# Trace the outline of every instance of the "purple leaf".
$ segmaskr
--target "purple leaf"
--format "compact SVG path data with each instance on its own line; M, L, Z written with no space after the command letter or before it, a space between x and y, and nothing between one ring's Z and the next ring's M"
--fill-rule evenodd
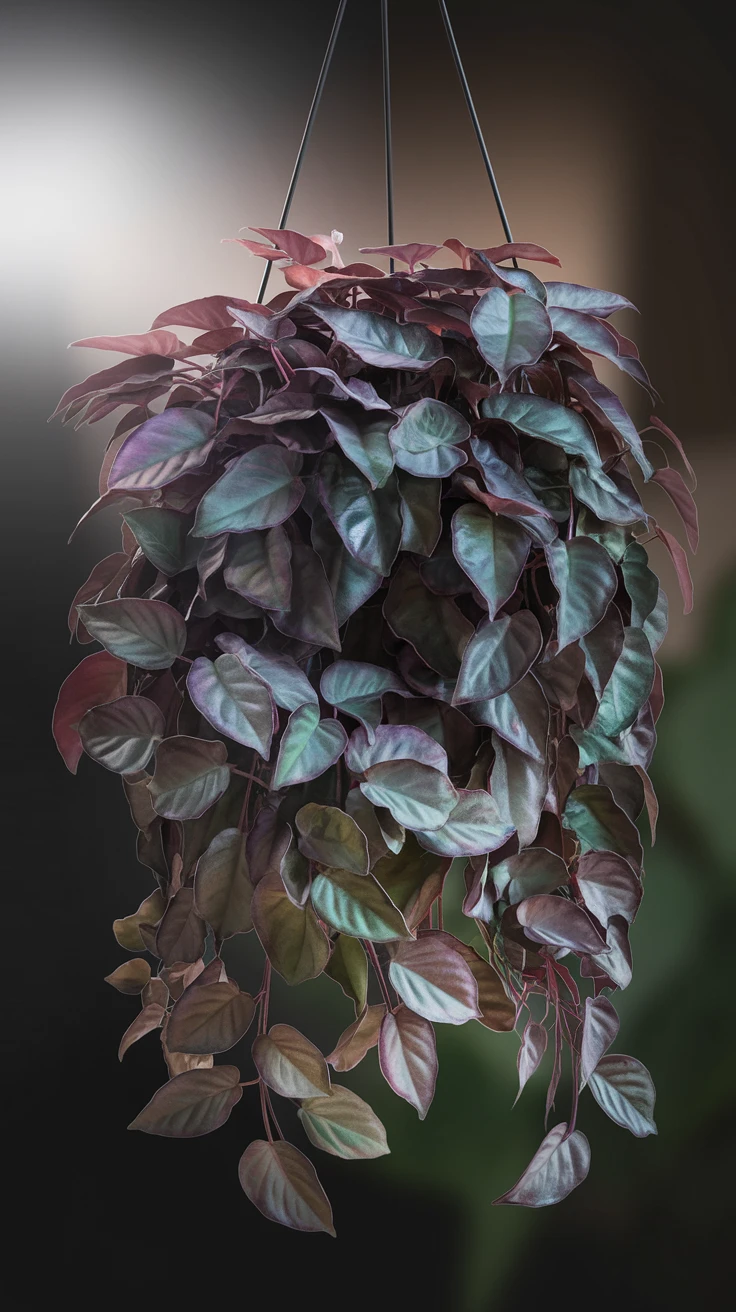
M497 372L503 386L516 368L537 362L552 340L552 326L545 307L533 297L522 293L510 295L499 287L494 287L481 297L472 312L470 321L481 355Z
M567 1123L561 1123L548 1133L534 1157L514 1187L496 1200L494 1204L506 1204L538 1208L555 1204L561 1201L588 1176L590 1161L590 1148L586 1137L579 1129L569 1134Z
M163 487L189 471L203 465L207 459L214 441L215 423L211 416L200 410L176 408L168 409L146 421L127 437L116 456L108 479L109 489L151 489Z
M465 958L446 941L450 936L426 934L415 941L403 942L394 951L389 969L390 980L402 1000L410 1010L432 1022L460 1025L480 1017L478 1002L478 984Z
M146 1107L141 1111L128 1128L142 1131L146 1133L178 1138L194 1138L211 1132L225 1123L243 1093L239 1086L240 1072L236 1067L224 1065L203 1070L187 1071L177 1076L157 1091Z
M275 713L269 690L264 682L244 666L235 654L225 653L212 662L205 657L199 657L190 668L187 680L187 689L195 706L215 729L235 741L258 751L266 762L269 758L274 725Z
M54 710L52 725L54 739L68 769L75 774L84 749L79 732L79 723L86 712L93 707L113 701L124 695L127 689L127 668L125 662L105 651L86 656L67 677L60 690Z
M613 916L622 916L630 924L636 915L642 896L641 882L629 863L624 857L608 851L597 851L581 856L576 873L576 877L582 898L589 911L605 926Z
M550 281L545 284L547 291L547 304L551 307L559 307L583 312L604 319L621 309L636 309L632 302L621 295L566 282Z
M627 1129L636 1137L642 1138L658 1132L654 1121L655 1089L650 1073L637 1059L626 1055L610 1054L601 1058L589 1080L589 1087L599 1105L614 1122Z
M542 634L537 620L530 611L520 611L511 616L504 616L494 621L486 620L481 623L465 649L453 699L454 705L498 696L508 691L522 680L536 659L542 649Z
M576 952L588 953L605 952L605 944L593 922L584 910L566 898L550 894L535 894L521 902L517 909L518 920L530 938L537 942L557 947L564 947Z
M617 1036L620 1024L618 1016L610 1000L602 995L595 998L586 997L581 1040L581 1060L580 1073L581 1085L586 1084L594 1070Z
M546 1050L547 1044L547 1032L544 1026L530 1020L525 1027L517 1059L517 1065L519 1077L519 1089L515 1102L517 1101L526 1084L539 1066Z
M274 1142L255 1140L248 1147L241 1158L238 1170L241 1185L248 1198L266 1218L293 1229L308 1232L325 1232L335 1237L331 1207L311 1162L298 1150L284 1141Z
M380 1067L385 1078L396 1094L406 1100L417 1110L420 1120L425 1119L433 1098L438 1070L435 1033L431 1023L405 1006L399 1006L395 1012L386 1014L381 1025L378 1047Z

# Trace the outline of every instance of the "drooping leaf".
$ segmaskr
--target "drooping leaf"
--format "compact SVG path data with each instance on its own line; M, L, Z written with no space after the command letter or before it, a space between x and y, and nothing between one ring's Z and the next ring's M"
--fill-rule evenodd
M332 434L346 456L374 489L384 487L394 467L394 459L388 437L393 419L379 412L359 412L334 405L322 405L321 412L328 424Z
M570 455L582 457L590 467L600 466L601 462L592 432L584 418L569 408L541 397L529 394L503 392L486 398L481 404L481 414L485 417L504 421L528 436L559 446Z
M195 706L215 729L235 741L258 751L265 761L269 758L274 725L274 711L269 691L262 679L245 667L236 654L224 653L213 662L204 657L197 658L190 668L187 678L187 689Z
M515 1101L517 1101L528 1081L538 1068L547 1049L547 1031L543 1025L530 1020L525 1027L517 1058L517 1065L519 1077L519 1090Z
M499 287L494 287L482 295L473 310L470 321L481 355L497 372L503 385L514 371L522 365L535 364L552 341L552 325L543 304L533 297L522 293L510 295Z
M312 529L311 534L312 545L323 567L333 602L337 625L341 627L380 587L383 580L382 576L358 561L347 549L322 506L318 503L311 508Z
M618 294L567 282L551 281L546 283L548 305L581 311L604 319L619 310L637 308L625 297Z
M563 820L565 824L575 832L581 844L583 854L590 852L614 852L632 861L638 869L641 865L642 851L638 831L628 816L616 803L609 788L599 784L583 784L573 790L566 804Z
M436 596L427 589L416 566L404 559L392 579L384 606L384 614L393 632L399 637L410 643L426 663L439 674L452 678L458 674L464 650L473 633L473 627L450 598Z
M191 408L171 407L147 420L126 438L116 455L108 480L108 488L131 490L161 488L188 472L201 466L207 459L214 443L215 420L204 411Z
M465 649L453 699L454 705L477 700L497 697L510 689L522 679L538 656L542 646L542 634L537 620L530 611L520 611L511 616L504 616L497 620L486 620L481 623Z
M227 748L220 741L207 741L183 735L178 735L164 740L157 749L154 773L148 786L156 813L169 819L180 820L198 818L227 790L230 779L227 763Z
M118 1059L121 1061L131 1046L141 1038L160 1027L165 1016L165 1009L161 1004L151 1003L144 1007L125 1032L121 1040L118 1050Z
M447 822L458 801L458 794L448 777L439 769L411 760L390 760L371 765L365 770L365 781L360 784L362 793L377 807L385 807L399 824L411 829L422 830L437 830Z
M370 735L380 722L382 714L382 697L387 692L394 692L404 696L408 695L403 681L391 670L364 662L337 660L322 673L320 689L323 696L331 705L336 706L359 721Z
M564 947L577 952L605 952L605 943L588 914L573 902L565 898L551 894L533 894L520 903L517 908L517 916L527 935L536 942L558 947Z
M629 1130L635 1137L642 1138L657 1132L654 1116L654 1110L656 1094L650 1072L636 1059L627 1055L609 1054L601 1058L589 1079L589 1087L599 1105L615 1123Z
M127 671L125 663L103 650L86 657L69 674L61 687L53 713L52 729L56 745L69 770L74 774L84 750L78 729L79 723L85 713L91 708L117 699L125 695L127 688Z
M617 606L611 605L604 616L579 642L585 658L585 672L593 687L596 697L600 700L613 672L622 650L624 639L624 627Z
M365 836L352 818L338 807L309 803L296 814L296 826L299 833L299 847L306 857L327 866L361 875L367 874L369 869L368 847Z
M659 593L659 583L655 574L649 569L646 549L638 543L631 543L622 557L621 568L625 587L631 601L631 624L635 627L641 628L652 612L657 604Z
M399 490L402 527L401 550L428 557L434 550L442 532L442 521L439 508L442 485L440 478L421 477L409 472L400 470L396 472Z
M134 996L140 994L149 982L151 978L151 971L148 962L141 958L134 958L123 963L104 979L120 992L127 995Z
M564 859L543 847L529 847L497 864L493 870L493 880L498 896L513 906L534 895L551 893L568 883L568 871Z
M266 530L258 530L238 536L235 550L228 555L223 574L225 585L254 604L269 610L282 610L288 606L291 594L291 543L282 526L278 525Z
M266 1218L293 1229L308 1232L325 1232L335 1237L331 1207L311 1162L298 1150L284 1141L254 1140L245 1151L239 1163L239 1180L246 1195Z
M561 1201L587 1177L590 1164L590 1148L586 1136L578 1129L569 1134L567 1123L561 1123L549 1132L524 1172L513 1188L493 1202L497 1204L515 1205L535 1208L552 1205Z
M399 549L401 538L401 521L398 488L392 476L381 488L374 489L366 478L351 463L347 458L333 449L323 455L319 469L319 494L321 502L347 550L361 563L377 573L388 575Z
M303 1100L298 1114L307 1135L313 1144L332 1155L347 1159L370 1159L385 1155L389 1152L384 1127L374 1112L364 1100L347 1088L334 1084L328 1097L309 1098Z
M137 773L146 766L156 745L164 736L165 726L163 714L156 704L141 696L126 696L86 711L79 722L78 730L84 749L90 757L111 771L123 774Z
M223 651L235 654L245 667L257 675L270 690L276 705L290 711L296 710L307 703L318 703L317 694L304 672L290 656L254 648L237 635L224 632L216 637L217 644Z
M502 818L495 799L486 790L469 790L459 789L457 803L442 826L428 831L416 830L416 837L421 846L438 855L452 857L477 855L496 850L512 836L514 828Z
M145 555L157 569L171 578L195 563L198 548L202 545L198 541L187 536L192 524L191 517L178 511L163 507L145 506L139 509L127 512L123 517Z
M319 318L326 322L340 342L366 363L385 369L395 369L425 371L442 356L442 347L438 337L419 324L400 325L393 319L368 311L347 309L313 303L312 308Z
M301 456L280 446L260 446L236 458L222 475L205 494L198 506L193 532L199 537L210 538L226 531L240 533L281 525L296 510L304 494L304 485L298 476L301 466Z
M280 632L309 644L324 646L336 651L341 650L335 602L323 566L317 553L304 543L295 542L292 546L292 593L289 607L272 613L271 617L275 626Z
M653 468L645 454L641 438L635 425L617 395L597 379L594 374L575 366L567 365L566 370L570 392L577 399L581 400L587 409L602 423L623 439L643 473L645 479L649 479L653 473Z
M182 617L173 607L162 601L132 597L126 597L78 607L79 615L88 631L113 655L143 669L158 670L169 668L183 651L187 640L186 626Z
M537 832L542 809L547 791L547 762L529 756L493 732L492 741L496 752L491 775L491 791L503 820L517 831L520 845L527 846L532 843Z
M232 1048L248 1030L255 1013L254 999L229 980L204 985L196 984L186 989L175 1005L168 1020L166 1040L169 1051L199 1054L221 1053Z
M376 863L373 873L378 882L401 912L410 929L416 929L441 891L450 863L448 858L440 857L420 847L417 836L408 834L399 851L388 853Z
M346 754L346 764L353 773L362 774L370 767L382 762L393 761L415 761L446 773L448 769L448 758L445 749L425 731L415 725L393 724L379 726L370 737L365 727L354 731L350 737Z
M557 610L557 637L560 650L590 632L602 619L617 590L617 580L614 566L606 550L590 538L576 537L569 541L558 539L546 546L545 551L551 578L559 594Z
M252 916L257 934L272 965L290 985L318 976L325 967L329 958L329 943L309 903L303 908L296 907L289 898L278 873L270 873L260 880L253 895Z
M197 863L194 882L195 905L199 915L210 925L217 939L225 939L247 931L253 926L250 911L253 889L248 873L244 836L238 828L221 830L213 839Z
M550 316L555 332L582 349L604 357L635 379L652 394L653 390L645 370L636 354L631 354L624 348L627 341L617 331L590 314L564 307L550 307Z
M375 942L387 942L395 939L410 938L411 934L400 912L372 875L361 876L341 869L328 869L316 875L311 887L311 903L318 916L335 930L355 938L363 938Z
M641 882L631 865L623 856L607 851L592 851L580 857L576 873L580 894L587 908L605 928L612 917L621 916L630 924L635 917L642 897Z
M325 1060L317 1047L289 1024L278 1024L270 1028L269 1033L257 1036L252 1047L253 1060L261 1077L272 1090L281 1096L291 1098L304 1098L328 1096L330 1092L330 1076Z
M540 684L531 671L510 690L492 699L465 704L464 711L474 723L489 725L504 740L541 764L546 761L550 710Z
M624 630L623 646L611 676L602 694L594 722L594 727L610 737L615 737L633 725L639 712L649 697L653 686L655 670L654 660L646 634L639 628L629 627Z
M461 953L450 946L445 937L436 937L432 934L425 934L413 942L402 943L394 951L389 969L389 977L400 998L413 1012L429 1021L459 1025L480 1017L478 984L472 971Z
M128 1128L166 1137L183 1138L198 1137L216 1130L225 1122L242 1095L239 1070L235 1066L222 1065L208 1069L191 1070L178 1075L158 1090Z
M282 738L272 782L272 786L277 789L313 779L321 775L340 758L347 745L347 735L341 724L333 719L320 720L318 704L309 703L292 712Z
M579 502L590 508L600 520L617 525L630 526L648 518L630 481L620 476L609 476L599 467L588 468L574 461L570 464L569 475L570 488Z
M600 1061L618 1035L620 1022L614 1007L607 997L600 995L594 998L589 997L585 999L581 1040L581 1055L580 1078L583 1085L587 1082Z
M205 946L206 926L197 912L194 900L194 890L190 885L179 888L169 902L166 910L155 935L155 951L167 967L180 963L196 963L202 958Z
M529 554L532 542L527 532L512 520L490 512L480 505L471 503L462 506L456 511L452 521L453 552L459 564L486 600L491 620L515 591Z
M386 1014L382 1021L378 1046L381 1071L392 1089L416 1109L421 1120L425 1119L433 1098L438 1070L435 1034L431 1023L405 1006L400 1006L395 1012Z
M361 1014L366 1005L368 985L368 965L365 950L358 940L345 934L338 934L334 942L333 950L324 972L338 984L346 996L354 1002L357 1014Z
M386 1005L382 1003L363 1007L355 1021L344 1031L332 1053L328 1055L327 1060L339 1074L353 1069L361 1062L368 1051L378 1043L381 1025L386 1012Z
M145 950L145 945L140 933L140 925L156 926L161 919L166 908L166 902L161 892L157 889L143 900L136 912L124 918L116 919L113 923L113 932L118 943L129 951L139 952Z

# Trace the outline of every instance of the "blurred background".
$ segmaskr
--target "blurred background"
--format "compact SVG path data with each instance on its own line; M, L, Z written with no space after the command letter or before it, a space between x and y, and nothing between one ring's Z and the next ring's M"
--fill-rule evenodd
M439 1094L424 1125L382 1085L374 1051L346 1083L369 1098L386 1124L393 1155L373 1163L343 1163L322 1155L317 1168L334 1204L338 1242L270 1227L240 1194L237 1158L261 1127L254 1092L214 1137L183 1143L127 1134L126 1126L165 1075L155 1041L143 1040L119 1068L115 1049L135 1007L102 982L120 958L110 922L134 909L149 887L118 780L83 760L77 780L67 774L49 736L57 687L82 653L67 646L66 608L94 561L118 546L115 515L94 518L67 548L67 535L94 497L108 427L67 431L45 422L64 388L116 358L65 346L79 336L144 331L162 308L212 292L254 298L262 265L226 239L248 224L275 226L335 9L333 0L220 4L4 0L0 144L4 515L4 830L12 850L5 881L10 1144L21 1167L12 1194L40 1258L20 1271L18 1307L39 1307L42 1290L73 1291L76 1305L243 1296L252 1284L278 1308L326 1299L354 1308L411 1305L451 1312L505 1312L527 1297L588 1296L600 1311L620 1305L681 1308L724 1296L730 1266L736 1101L731 923L736 891L731 823L736 599L732 372L734 291L733 65L714 0L570 0L562 7L531 0L516 8L456 0L449 7L514 234L558 253L567 279L623 292L642 310L622 317L664 399L658 413L681 437L698 474L702 545L692 564L697 606L685 619L668 559L650 549L670 597L671 632L662 651L667 698L653 771L662 809L658 841L647 862L647 895L634 930L635 981L621 999L619 1051L634 1052L654 1074L659 1137L635 1141L584 1098L581 1120L594 1152L589 1180L558 1208L533 1212L490 1205L516 1179L542 1137L544 1079L533 1081L514 1111L516 1040L473 1025L441 1031ZM434 3L391 0L397 239L490 245L503 237ZM351 0L290 222L305 233L342 229L346 259L385 240L379 0ZM351 1007L328 980L277 993L273 1010L330 1047L351 1019ZM650 414L644 393L621 392L642 426ZM653 509L669 528L675 519L653 489Z

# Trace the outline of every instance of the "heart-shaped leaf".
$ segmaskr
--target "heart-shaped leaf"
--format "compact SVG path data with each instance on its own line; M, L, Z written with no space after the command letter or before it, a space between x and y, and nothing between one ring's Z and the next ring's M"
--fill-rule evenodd
M649 697L654 683L655 665L649 642L645 633L640 628L628 627L624 630L623 646L611 676L603 692L594 721L594 726L610 738L615 737L633 725L639 712Z
M116 454L108 479L108 489L151 489L163 487L193 469L200 467L208 457L214 441L215 423L213 417L200 410L191 408L171 407L145 421L128 436Z
M463 652L473 633L473 627L450 598L436 596L425 586L417 567L405 558L392 578L383 609L385 617L395 635L410 643L425 662L438 673L450 679L458 675Z
M118 943L129 951L139 952L145 950L145 944L140 933L140 925L156 926L161 919L166 909L166 902L161 891L157 889L143 900L135 913L124 918L116 919L113 923L113 932Z
M478 1001L478 985L472 971L461 953L448 944L445 938L425 933L415 941L399 944L393 954L389 970L390 981L404 1003L414 1012L429 1021L459 1025L480 1017Z
M372 1159L389 1153L384 1127L369 1105L356 1094L342 1086L334 1084L328 1098L321 1097L304 1099L298 1114L307 1135L313 1144L332 1155L346 1159Z
M134 958L123 963L104 979L120 992L126 995L135 996L141 993L151 979L151 971L148 962L141 958Z
M159 670L170 667L183 652L187 639L186 625L181 615L171 606L161 601L131 597L126 597L78 607L80 618L92 637L96 639L113 655L143 669Z
M525 930L528 937L537 942L557 947L564 947L576 952L605 952L605 943L588 914L584 910L568 899L550 894L535 894L521 902L516 909L519 923Z
M368 481L372 488L379 488L385 485L393 469L394 459L388 435L393 422L392 417L379 413L362 411L335 405L322 405L321 412L329 426L331 432L344 454Z
M534 674L530 672L509 691L492 699L465 704L464 711L474 723L487 725L495 730L498 735L541 764L546 761L550 709L542 690Z
M223 743L179 735L164 740L158 747L154 773L148 786L156 813L172 820L197 819L227 790L230 779L230 773L227 766L227 749Z
M502 980L494 967L473 948L462 941L449 935L443 935L453 950L461 955L468 966L476 982L478 989L478 1005L480 1013L476 1019L486 1027L497 1032L508 1032L514 1029L516 1018L516 1007L506 992ZM441 931L423 931L420 937L431 933L432 937L439 939L443 936Z
M515 1205L535 1208L553 1205L561 1201L587 1177L590 1164L590 1148L586 1137L579 1129L569 1134L567 1123L561 1123L549 1132L524 1172L513 1188L493 1202L497 1204Z
M630 1056L615 1054L610 1054L601 1058L589 1079L589 1087L599 1105L615 1123L629 1130L636 1137L642 1138L657 1132L654 1116L656 1093L650 1073L638 1060Z
M223 632L216 637L217 644L223 651L235 654L246 668L253 671L269 688L276 705L290 711L295 710L307 703L318 704L317 694L305 674L290 656L254 648L237 635Z
M321 695L330 703L359 721L365 728L370 738L382 718L382 697L388 691L404 696L410 695L402 680L391 670L364 662L337 660L322 673L320 684Z
M197 863L194 884L195 903L198 913L211 927L216 937L221 940L249 930L252 926L251 907L253 887L248 876L244 836L238 828L229 828L217 833Z
M282 738L271 787L278 790L287 786L317 778L340 758L347 745L347 735L341 724L335 720L320 720L319 706L309 703L292 712Z
M345 996L354 1002L356 1013L361 1013L366 1006L368 983L368 965L365 950L359 941L344 934L338 934L334 941L333 950L325 972L329 977L339 984Z
M301 456L280 446L269 445L255 448L236 458L222 475L205 494L198 507L193 531L196 536L210 538L227 531L241 533L256 529L266 529L282 523L293 514L304 496L304 485L298 477L301 466Z
M573 461L569 471L570 488L577 499L592 510L600 520L614 524L628 526L648 518L630 482L619 475L617 479L604 473L601 468L587 468Z
M458 794L445 773L430 766L411 760L391 760L369 766L365 773L365 781L360 786L363 793L377 807L386 807L397 822L411 829L424 830L436 830L446 823L458 800Z
M438 829L416 832L417 841L429 851L439 855L452 857L478 855L495 850L508 840L514 832L513 827L503 820L493 797L486 790L469 790L459 789L458 800L445 823Z
M534 895L551 893L569 882L567 866L562 858L542 847L530 847L493 866L493 880L497 895L511 905L515 905Z
M175 1005L168 1021L166 1039L168 1049L173 1052L200 1054L220 1053L231 1049L248 1030L255 1013L255 1003L250 995L241 991L234 982L226 980L203 985L198 982L186 989Z
M312 526L311 538L313 547L322 565L333 600L337 623L340 627L376 592L383 582L382 576L364 565L348 552L335 528L321 505L317 503L311 508Z
M547 791L548 762L530 757L494 733L492 739L495 755L491 776L491 791L503 820L516 829L520 846L528 846L533 842L538 830L540 818Z
M413 725L380 725L371 738L364 728L354 731L350 738L346 754L346 763L352 772L360 774L380 762L396 760L409 760L419 762L446 773L448 769L448 759L444 748L427 733Z
M255 1039L252 1048L253 1059L260 1076L271 1089L281 1096L289 1098L306 1098L328 1096L330 1092L330 1077L326 1062L319 1049L294 1028L286 1024L278 1024L270 1028L268 1035L262 1034Z
M395 320L371 312L313 303L311 307L315 314L329 325L337 340L365 362L380 368L425 371L442 356L442 345L436 335L419 324L400 325Z
M411 934L400 912L372 875L360 876L340 869L330 869L316 875L311 887L311 903L318 916L334 929L355 938L363 938L375 942L386 942L400 938L410 938Z
M361 875L367 874L369 869L368 851L366 838L353 819L338 807L310 803L300 809L296 816L296 826L299 832L299 848L306 857L325 865Z
M581 844L582 852L614 852L632 862L638 870L641 866L642 852L638 830L629 817L616 803L609 788L603 785L584 784L575 788L568 799L563 816L563 823L575 832Z
M374 489L369 482L342 453L332 450L325 453L320 463L318 489L321 503L349 553L365 566L380 574L388 575L399 550L401 538L401 521L398 488L394 479L390 478L383 487Z
M187 536L192 526L192 517L172 509L147 506L124 514L123 519L133 533L141 549L154 566L169 577L173 577L195 563L198 548L201 544L197 540Z
M78 727L83 715L91 708L117 699L125 695L127 688L127 668L124 662L102 650L84 658L67 677L61 687L53 713L52 730L56 745L67 767L72 773L76 773L83 749Z
M125 696L87 711L79 722L79 734L84 748L88 755L109 770L123 774L137 773L146 766L156 745L163 737L165 730L164 716L156 704L143 696Z
M629 939L629 927L624 917L614 916L609 922L606 931L607 952L603 953L592 953L581 961L581 975L601 979L605 985L623 990L630 984L632 977L632 954Z
M481 404L481 414L485 417L504 421L526 435L560 447L569 454L582 457L591 467L600 466L601 461L591 429L583 417L570 408L539 396L523 393L502 393L487 397Z
M580 647L584 654L585 662L585 671L599 701L610 678L623 648L624 636L624 627L617 606L611 605L604 616L594 628L580 640Z
M472 437L470 445L476 462L480 468L486 488L497 503L492 509L524 523L532 535L543 541L550 541L556 534L552 513L534 493L527 480L498 455L488 439L483 437ZM550 521L546 526L539 519Z
M486 620L481 623L465 649L453 700L454 705L482 699L493 698L508 691L522 679L537 658L542 646L542 634L537 620L531 612L522 610L511 616L504 616L497 620Z
M376 863L374 870L375 877L401 912L410 929L415 929L423 920L432 904L441 892L450 863L449 858L442 858L420 847L416 837L409 833L399 851L389 853Z
M206 935L206 926L198 914L194 901L194 889L188 885L179 888L169 902L155 935L155 951L167 967L183 963L197 963L203 955ZM172 985L172 997L174 992Z
M227 587L258 606L271 610L284 610L289 604L292 584L291 573L291 544L283 527L278 525L264 531L256 531L239 536L234 550L228 555L223 576Z
M246 1149L239 1163L239 1179L245 1194L266 1218L296 1230L307 1232L325 1232L335 1237L331 1207L311 1162L298 1150L284 1141L274 1142L255 1140Z
M571 394L582 402L587 410L591 413L604 425L622 438L640 467L645 479L650 479L654 471L644 452L642 441L635 425L616 394L599 381L592 373L576 366L566 365L566 371Z
M268 688L260 678L245 667L236 654L224 653L213 662L205 657L198 657L190 668L187 680L187 689L194 704L213 727L234 741L258 751L265 761L269 758L274 725L274 711Z
M329 958L329 943L310 905L299 908L289 899L279 875L272 872L259 881L253 896L252 915L257 934L272 965L289 984L296 984L316 977L323 971Z
M620 1024L618 1016L613 1005L607 997L600 995L594 998L588 997L585 1002L581 1040L581 1057L580 1076L582 1086L586 1083L602 1058L617 1037Z
M455 513L452 520L453 552L458 563L485 599L491 620L514 592L529 555L531 540L527 532L512 520L490 512L480 505L471 503L461 506Z
M386 1014L381 1024L378 1048L380 1067L385 1079L397 1095L405 1099L417 1110L421 1121L425 1118L433 1099L438 1071L435 1033L431 1023L405 1006L400 1006L395 1012Z
M638 876L624 857L608 851L592 851L580 857L576 873L580 894L588 910L605 927L613 916L621 916L629 923L634 921L641 899L643 890Z
M568 541L558 539L546 546L545 551L550 575L559 595L557 610L557 634L559 651L588 633L601 621L614 597L618 586L615 568L610 557L603 547L588 537L578 537Z
M464 443L470 436L470 426L465 418L453 407L430 397L426 397L406 407L397 423L390 431L389 438L394 451L417 455L427 453L440 447Z
M325 572L319 557L308 545L295 541L292 545L292 592L289 608L271 613L271 618L276 628L282 633L306 643L327 647L336 651L340 650L335 603Z
M470 324L482 356L497 372L503 385L517 367L536 363L552 341L552 327L549 316L540 301L523 293L509 295L499 287L493 287L480 297L470 317Z
M128 1128L166 1137L183 1138L198 1137L216 1130L225 1122L242 1095L239 1070L235 1066L222 1065L208 1069L191 1070L178 1075L158 1090Z
M363 1008L355 1021L343 1032L333 1052L326 1058L336 1071L343 1073L355 1068L363 1059L367 1052L378 1043L381 1024L386 1013L386 1006L382 1003Z
M401 500L402 535L401 550L430 557L436 546L442 532L442 521L439 508L442 485L438 478L420 477L405 471L396 471Z

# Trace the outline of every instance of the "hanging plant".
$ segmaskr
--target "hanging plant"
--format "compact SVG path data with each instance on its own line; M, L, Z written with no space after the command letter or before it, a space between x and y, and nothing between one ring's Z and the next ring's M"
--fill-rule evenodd
M613 997L631 981L629 930L642 896L642 850L636 821L645 806L654 835L657 805L648 774L664 694L656 653L666 630L667 603L643 544L658 535L672 556L688 611L692 590L684 550L640 502L641 483L658 482L680 510L691 548L698 543L693 496L675 468L651 466L641 436L616 395L597 379L589 355L606 358L654 395L635 346L609 323L625 297L561 281L545 281L507 261L560 263L533 244L474 250L457 241L370 249L408 266L392 276L367 263L341 267L338 239L261 228L247 249L281 265L290 288L264 306L212 295L165 311L146 334L77 342L131 356L67 390L55 413L90 424L124 409L104 460L97 509L122 509L122 548L97 565L71 605L70 629L81 643L101 643L65 680L54 715L55 741L72 772L83 752L120 776L138 832L138 857L155 879L151 895L112 926L126 957L107 980L142 1003L119 1049L157 1031L169 1076L130 1128L172 1137L201 1136L223 1125L248 1087L259 1090L265 1137L246 1148L239 1167L243 1190L266 1216L298 1229L333 1231L330 1206L309 1159L280 1136L272 1097L292 1099L311 1144L342 1158L374 1158L389 1151L381 1121L340 1079L374 1047L389 1086L425 1117L438 1075L434 1025L480 1023L493 1032L519 1031L519 1093L552 1046L548 1120L566 1060L571 1074L570 1106L501 1203L538 1207L562 1200L589 1172L589 1142L575 1124L580 1091L586 1088L609 1117L638 1137L655 1133L653 1080L637 1058L610 1052L619 1028ZM271 969L293 986L325 972L354 1004L354 1018L327 1057L283 1017L268 1017ZM240 934L264 960L263 983L254 998L232 976L229 940ZM452 863L466 918L468 942L443 930L443 889ZM245 1071L219 1058L255 1030ZM427 261L452 251L460 267L427 267ZM683 452L676 437L655 417L651 426ZM197 330L188 346L171 328Z

